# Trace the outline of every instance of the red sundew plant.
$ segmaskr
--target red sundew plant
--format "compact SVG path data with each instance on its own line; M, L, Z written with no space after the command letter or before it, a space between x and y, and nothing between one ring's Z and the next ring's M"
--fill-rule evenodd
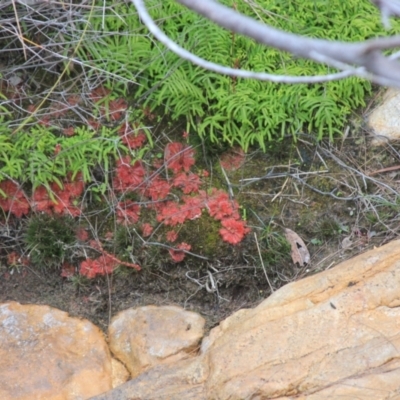
M117 121L121 119L128 107L128 106L127 102L123 99L119 98L109 102L108 108L110 109L106 110L104 106L102 109L104 113L105 114L109 115L111 120L113 121Z
M202 214L202 211L205 207L205 203L204 199L200 196L188 197L190 196L183 196L183 203L180 208L181 212L181 213L185 215L185 220L192 220L200 218Z
M84 184L79 175L73 181L67 180L61 189L55 182L50 184L50 189L52 193L51 195L45 186L40 186L34 190L33 194L30 200L16 182L9 180L0 182L0 189L6 196L0 195L0 206L4 211L9 212L19 218L29 213L31 208L36 211L43 212L50 214L55 213L55 214L77 216L81 215L81 208L74 203L82 195L84 188Z
M193 173L181 173L175 177L173 181L173 186L179 188L180 187L184 194L189 194L193 192L198 192L202 182L199 176Z
M147 237L151 236L151 235L153 231L153 227L148 223L144 223L142 226L142 235L143 237Z
M121 137L122 142L130 149L137 149L143 146L147 142L147 138L143 131L139 129L133 129L129 123L125 122L118 131Z
M5 194L5 198L0 192L0 206L5 212L9 212L19 218L29 213L30 209L30 205L26 195L25 194L18 184L10 180L6 180L1 182L0 183L0 190Z
M33 191L32 202L32 207L35 211L44 212L50 214L69 215L75 217L81 215L82 209L75 204L75 201L82 195L84 188L84 183L78 175L74 181L66 181L61 189L58 184L54 182L50 184L51 195L45 186L40 186Z
M99 276L111 274L115 269L118 265L122 265L133 268L139 271L141 270L140 265L124 262L120 260L111 254L105 251L99 241L92 240L90 243L95 250L101 252L101 256L95 259L88 258L81 262L79 270L80 275L85 276L90 279L94 278L99 275Z
M117 220L120 224L125 225L134 224L138 222L139 218L140 210L140 206L134 202L130 200L125 200L127 201L122 201L118 203L117 210L116 209Z
M7 264L11 267L22 265L25 266L29 266L29 259L26 257L20 256L15 250L7 255Z
M101 127L101 123L96 119L92 119L92 118L88 120L88 126L94 130L95 131L96 131Z
M232 218L228 218L221 221L223 228L219 231L222 237L225 241L234 245L242 241L244 237L250 230L245 226L245 222L237 220Z
M61 277L68 278L72 277L75 273L75 267L71 264L67 262L65 262L62 264L61 271Z
M66 136L70 137L75 135L75 131L74 127L67 127L69 128L64 128L63 130L63 134Z
M49 112L52 118L59 118L66 115L70 107L68 105L61 102L53 102L50 107L50 108Z
M89 95L90 99L94 102L96 103L102 100L111 94L111 90L104 87L105 86L100 86L94 89L93 89Z
M82 103L82 97L80 95L74 94L69 96L68 96L66 100L68 104L72 107L73 107L81 103Z
M194 150L178 142L168 143L165 148L164 153L164 159L166 166L170 169L175 173L179 172L184 171L188 172L195 162L194 155Z
M116 268L117 264L113 259L107 256L102 255L98 258L94 260L92 259L86 259L85 261L81 262L79 270L80 275L85 276L90 279L94 278L98 275L104 275L111 274L114 270Z
M177 202L170 201L163 204L159 212L156 217L158 222L162 222L166 225L173 226L184 223L186 219L186 214L182 211L180 206Z
M58 155L60 153L61 149L61 145L59 144L57 144L54 149L54 155Z
M229 150L222 155L220 159L220 163L223 168L228 171L234 171L238 169L244 164L245 158L245 153L242 148L236 147Z
M155 176L150 182L144 191L145 196L149 197L152 201L162 200L166 198L170 192L171 187L169 183L158 176Z
M170 249L169 252L173 261L177 263L183 261L183 260L185 257L185 252L182 250L188 251L192 248L191 247L189 244L182 242L176 246L176 249Z
M19 259L20 258L18 253L14 251L7 255L7 262L9 266L19 265Z
M133 191L140 187L144 180L146 173L146 171L141 161L136 161L132 166L130 157L127 156L117 160L117 164L116 173L113 180L113 189L119 192L124 192L128 190Z
M220 190L213 190L212 195L208 198L207 205L210 216L211 216L218 220L222 220L228 218L239 219L240 217L238 210L239 207L236 201L229 200L229 196L227 193Z
M176 231L172 230L166 233L166 237L167 241L171 242L171 243L176 241L178 237L178 233Z
M125 194L138 193L151 201L147 208L154 211L156 221L164 225L173 227L181 225L187 221L196 219L201 217L203 211L207 211L210 216L221 223L222 227L219 232L223 240L234 245L240 243L249 231L245 222L240 219L239 206L237 202L231 199L225 191L213 188L209 193L200 189L202 181L199 175L190 170L195 163L194 150L182 143L172 142L167 145L164 152L164 165L174 174L166 179L160 176L161 165L152 166L157 171L146 170L144 164L137 161L132 165L128 156L118 161L114 179L115 189L120 192L123 188ZM139 210L141 206L137 203L130 203L134 210L130 219L126 214L120 219L121 223L130 224L136 223L140 221ZM183 261L186 252L174 249L169 252L174 262ZM175 242L178 238L176 231L170 231L165 234L165 239L170 242ZM181 192L177 201L167 200L173 188ZM208 177L207 171L201 171L202 178ZM144 229L142 225L143 236L146 237ZM184 246L183 250L189 250Z
M89 238L89 234L86 229L82 228L84 227L79 227L76 232L76 236L78 240L84 242L88 240Z

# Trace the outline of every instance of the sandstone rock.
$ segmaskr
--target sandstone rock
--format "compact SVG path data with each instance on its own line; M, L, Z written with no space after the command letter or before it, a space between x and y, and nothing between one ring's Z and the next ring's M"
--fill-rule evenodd
M162 363L169 363L194 356L204 333L205 320L196 313L186 311L180 307L170 306L157 307L152 305L120 312L112 321L108 332L110 348L115 356L124 363L130 372L132 377L135 377L149 368Z
M0 304L0 400L7 400L68 400L82 400L107 391L111 389L111 357L102 333L98 328L88 321L70 317L65 312L45 306L27 305L12 302Z
M400 139L400 90L390 89L384 94L383 103L373 111L368 120L368 125L376 136L373 141L373 144L379 144L387 142L389 140Z
M395 241L380 248L367 252L332 269L283 287L254 309L246 312L236 319L232 318L216 329L213 340L205 345L204 353L208 359L210 371L206 384L208 396L212 398L225 399L298 397L319 399L336 398L338 393L344 393L351 398L367 399L371 392L375 393L375 399L386 398L393 392L400 391L400 372L397 361L400 357L400 241Z
M130 379L130 374L129 372L122 363L114 358L111 359L112 373L112 387L114 388L121 385Z
M193 357L168 364L162 364L150 369L132 380L127 382L113 390L101 395L91 398L91 400L155 400L159 399L178 400L208 400L205 390L204 382L208 374L207 363L204 363L202 357Z
M211 331L210 335L203 341L200 355L194 358L156 367L106 394L97 396L95 400L160 399L176 400L197 399L237 400L242 399L306 399L310 400L337 399L353 399L374 400L399 398L400 388L400 241L394 241L384 246L370 251L343 263L334 268L283 287L254 309L239 311Z

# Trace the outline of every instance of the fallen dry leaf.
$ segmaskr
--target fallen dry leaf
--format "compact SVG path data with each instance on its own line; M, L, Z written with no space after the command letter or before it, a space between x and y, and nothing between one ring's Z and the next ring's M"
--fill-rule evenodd
M351 248L354 244L351 235L350 236L346 236L342 241L341 245L342 249L346 250L347 249Z
M309 263L310 259L310 254L305 244L298 234L291 230L286 227L285 232L286 238L291 245L291 256L294 264L298 263L301 267Z

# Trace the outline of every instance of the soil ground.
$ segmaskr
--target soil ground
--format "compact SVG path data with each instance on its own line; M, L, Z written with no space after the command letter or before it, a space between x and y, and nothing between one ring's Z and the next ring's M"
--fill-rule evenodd
M119 270L110 276L85 281L78 278L68 279L60 276L60 270L20 265L8 265L6 261L7 241L12 234L5 225L1 227L2 255L0 267L0 302L16 301L21 303L44 304L66 311L72 316L87 318L105 331L112 317L123 309L147 305L177 305L199 313L206 319L208 330L240 308L255 307L273 291L290 282L327 269L369 248L380 245L398 236L398 214L400 207L398 199L398 170L377 172L400 163L400 156L395 146L371 147L366 132L358 131L351 136L334 144L313 144L306 136L295 145L291 142L283 142L267 153L256 150L247 154L244 163L239 169L219 178L233 187L239 203L245 207L249 225L253 228L242 244L232 248L232 256L216 257L200 263L190 258L179 264L173 264L165 260L159 260L158 267L144 270L140 272ZM285 227L297 232L304 240L311 254L311 261L305 266L294 265L290 257L290 249L282 245L283 231ZM208 291L205 285L210 273L217 284L218 291Z

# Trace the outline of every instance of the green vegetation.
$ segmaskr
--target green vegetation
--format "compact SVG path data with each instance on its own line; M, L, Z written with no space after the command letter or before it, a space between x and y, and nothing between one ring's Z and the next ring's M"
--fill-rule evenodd
M314 134L320 139L340 134L348 116L356 109L365 105L365 98L372 91L370 82L354 78L315 85L287 85L233 78L206 71L180 59L149 35L146 28L139 22L133 6L123 4L104 10L95 11L90 22L94 32L109 32L93 42L88 38L78 52L80 57L101 70L106 69L109 84L126 91L128 82L135 82L134 96L137 101L143 102L153 110L157 108L167 112L174 119L185 117L189 128L213 142L226 142L231 145L238 144L246 150L252 143L265 150L267 141L275 141L286 135L292 135L295 139L297 133L304 131ZM185 48L210 61L233 67L282 75L320 75L335 72L329 68L258 44L220 28L182 7L174 1L149 0L146 4L154 18L166 34ZM378 11L368 0L332 1L299 0L295 1L259 0L256 5L245 2L234 3L239 10L278 28L312 37L350 41L359 41L385 33L382 27ZM395 21L392 26L394 31L400 31L400 21ZM225 4L232 5L231 1L224 0Z
M29 219L24 237L24 241L29 254L30 260L34 265L42 267L56 267L72 257L73 253L73 246L76 241L75 222L71 217L53 217L46 214L33 216Z
M272 220L271 220L268 225L265 225L261 234L261 243L265 249L262 253L263 261L267 267L272 267L278 265L284 262L290 263L290 251L291 247L289 243L283 233L281 233L281 229L274 224Z
M42 184L47 186L51 182L57 182L61 188L61 181L71 172L74 178L78 172L82 172L84 181L91 181L91 168L100 163L107 173L111 157L115 159L119 151L125 153L126 149L122 144L117 135L113 135L111 129L103 128L101 134L97 134L92 130L84 127L75 129L75 135L71 137L58 136L49 128L38 125L30 128L28 132L19 132L14 135L9 132L0 133L0 162L2 175L21 181L28 179L34 188Z
M316 224L316 228L315 233L321 237L325 239L340 237L341 234L345 233L349 233L349 228L341 223L339 220L333 217L329 216L330 217L324 217Z

